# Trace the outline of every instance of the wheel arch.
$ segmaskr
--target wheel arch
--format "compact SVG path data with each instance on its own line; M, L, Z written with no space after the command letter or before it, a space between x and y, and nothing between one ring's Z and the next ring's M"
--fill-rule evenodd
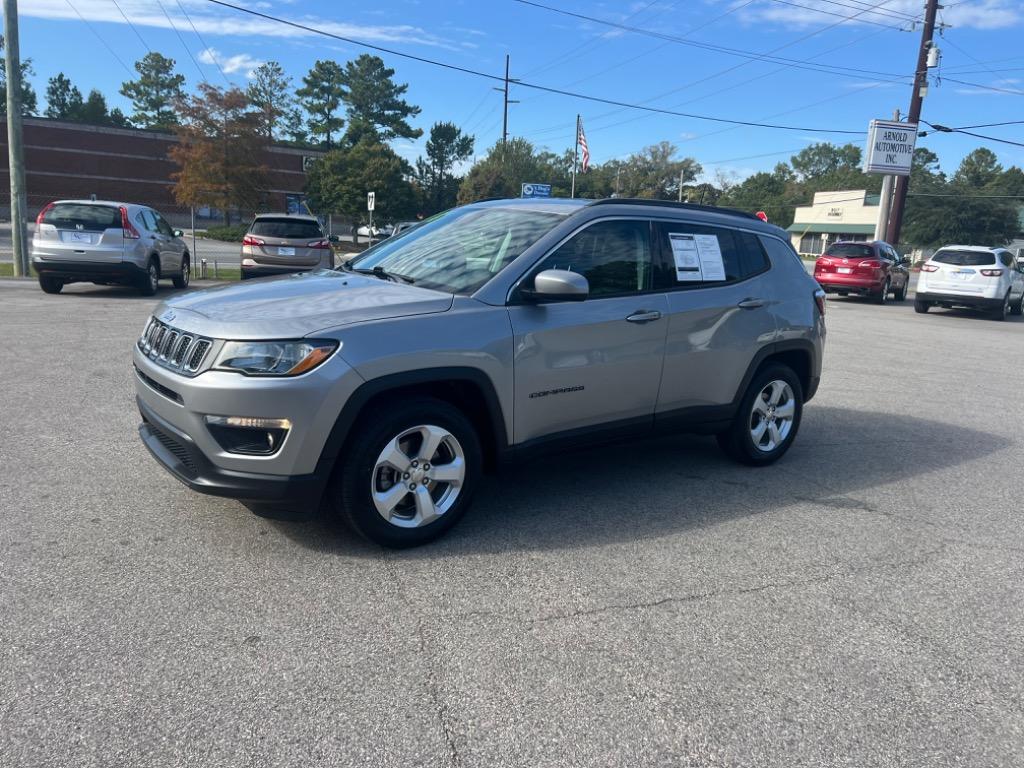
M738 406L756 374L767 365L777 363L785 365L794 371L800 381L804 396L804 402L811 400L816 392L817 382L814 376L814 356L816 352L814 345L806 339L798 339L771 344L761 349L749 365L742 382L733 400L734 404Z
M491 468L508 449L507 433L500 402L492 381L484 371L470 367L443 367L396 373L368 380L359 386L345 404L334 425L324 447L320 462L334 464L357 435L354 429L360 419L371 414L392 399L419 396L433 397L449 403L463 411L477 429L486 467Z

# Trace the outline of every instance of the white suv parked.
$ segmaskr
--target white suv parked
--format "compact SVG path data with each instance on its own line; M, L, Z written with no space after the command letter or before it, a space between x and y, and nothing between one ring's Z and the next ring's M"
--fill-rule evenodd
M915 311L925 314L932 306L953 307L965 307L990 311L993 319L1004 320L1007 314L1021 315L1024 310L1024 262L1019 262L1006 248L950 245L939 249L922 267L915 295Z

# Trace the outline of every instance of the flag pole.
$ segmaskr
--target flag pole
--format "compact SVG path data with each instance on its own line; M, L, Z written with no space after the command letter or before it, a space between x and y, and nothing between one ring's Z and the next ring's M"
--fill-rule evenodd
M575 137L574 150L574 158L572 174L572 179L571 198L575 198L575 192L578 157L579 139L580 117L579 113L577 116Z

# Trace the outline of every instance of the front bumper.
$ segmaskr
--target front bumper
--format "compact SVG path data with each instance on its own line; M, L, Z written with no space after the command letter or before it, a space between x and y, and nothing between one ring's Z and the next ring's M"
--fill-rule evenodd
M337 456L325 449L341 410L363 379L337 354L310 373L291 378L251 377L209 369L194 376L183 376L156 363L135 346L133 352L136 395L143 422L138 431L145 445L164 468L195 491L251 501L282 501L309 502L323 492ZM291 421L291 427L279 449L273 455L252 455L228 452L212 435L205 421L206 415L279 418Z
M282 476L222 469L211 462L188 435L178 430L158 415L137 396L137 402L142 418L139 433L144 445L158 462L172 475L191 489L205 494L256 502L294 504L313 511L318 505L329 477L330 467L306 475Z
M923 292L919 289L915 294L915 300L918 301L988 310L999 310L1004 304L1004 298L992 298L979 295L952 294L946 293Z
M133 283L146 278L146 271L132 262L127 261L109 262L101 262L50 260L34 256L32 260L32 266L38 276L58 278L66 282L104 282Z

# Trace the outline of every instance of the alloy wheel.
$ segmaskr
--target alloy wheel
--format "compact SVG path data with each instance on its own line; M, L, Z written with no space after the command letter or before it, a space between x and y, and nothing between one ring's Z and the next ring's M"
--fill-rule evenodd
M782 380L773 380L766 385L754 400L750 418L750 434L752 442L759 451L770 453L784 444L792 429L796 410L796 400L792 389L788 383Z
M429 525L450 510L460 495L465 480L466 459L463 447L451 432L439 426L421 425L407 430L390 440L378 456L371 477L371 495L373 503L381 517L390 524L404 528L416 528Z
M159 288L159 272L155 263L150 263L148 270L150 284L154 292Z
M190 275L190 264L187 259L182 261L182 265L181 276L182 281L185 286L189 285Z

